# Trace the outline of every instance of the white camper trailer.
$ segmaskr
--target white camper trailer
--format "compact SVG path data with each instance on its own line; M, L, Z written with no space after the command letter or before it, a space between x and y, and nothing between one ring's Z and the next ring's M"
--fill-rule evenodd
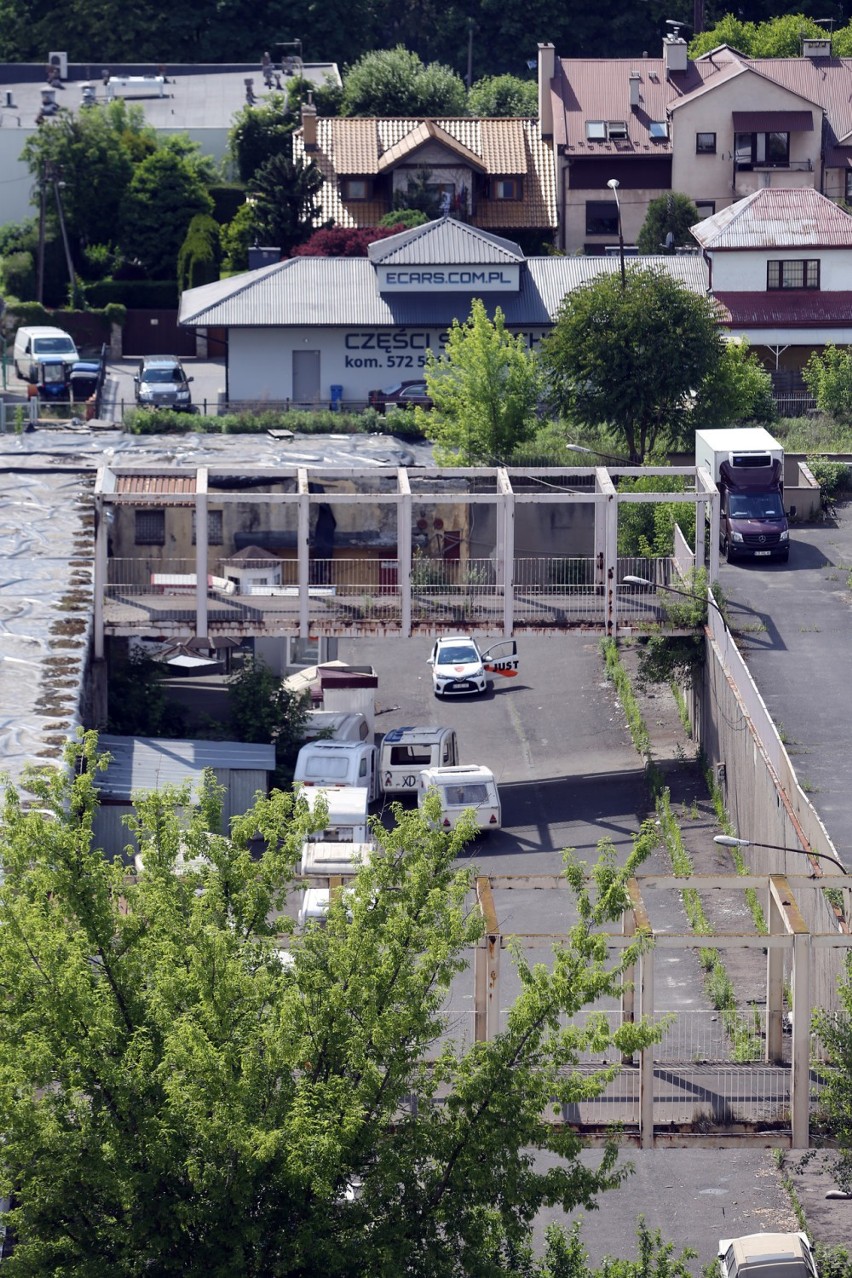
M464 812L472 809L478 826L484 831L500 829L502 821L501 804L497 785L492 771L483 765L473 764L450 767L438 767L421 770L417 804L422 807L429 790L434 788L439 795L441 803L441 827L454 828Z
M420 772L423 768L453 766L459 762L457 736L453 729L438 726L424 727L405 726L393 729L384 736L379 750L379 770L382 789L385 794L416 795Z
M333 843L368 842L368 815L369 797L367 788L362 786L303 786L300 796L306 801L311 814L315 812L320 801L325 803L327 811L326 826L309 836L311 841Z
M376 746L369 742L320 740L304 745L299 751L294 772L294 783L309 787L322 786L345 786L366 787L369 801L375 800L379 794Z

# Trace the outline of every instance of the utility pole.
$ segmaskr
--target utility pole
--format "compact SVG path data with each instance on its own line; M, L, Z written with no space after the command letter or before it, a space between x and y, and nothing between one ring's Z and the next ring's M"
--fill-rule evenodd
M67 233L60 190L59 172L55 166L51 166L51 170L58 217L68 272L70 293L69 298L69 305L73 310L75 306L77 290L76 281Z
M472 86L473 66L473 36L475 23L473 18L468 18L468 45L467 70L465 80L468 92Z

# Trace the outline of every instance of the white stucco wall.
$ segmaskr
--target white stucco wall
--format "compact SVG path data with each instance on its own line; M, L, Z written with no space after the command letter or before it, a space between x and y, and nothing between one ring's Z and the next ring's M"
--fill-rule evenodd
M332 383L342 385L344 402L365 402L370 389L388 387L396 382L418 378L425 365L427 348L440 354L446 341L446 329L413 327L396 329L354 328L276 329L230 329L229 334L229 361L228 392L230 401L251 400L283 401L293 398L293 351L318 351L320 355L319 402L328 402ZM528 344L536 347L548 329L523 330Z
M819 186L820 151L822 128L822 109L747 69L736 77L673 107L671 114L672 142L672 189L689 195L695 200L715 201L716 211L764 186L790 187ZM813 118L813 132L793 132L790 136L790 163L809 163L812 167L803 171L789 168L734 171L734 143L733 112L796 111L810 110ZM716 150L714 154L696 154L697 133L716 133Z
M803 247L792 248L749 250L719 250L712 254L711 285L714 291L763 292L767 291L767 261L772 260L820 260L820 292L852 291L852 249L815 250Z
M34 128L17 127L15 123L17 117L9 110L0 115L0 226L21 221L35 215L36 209L30 202L33 180L26 165L20 157L26 141L35 132Z

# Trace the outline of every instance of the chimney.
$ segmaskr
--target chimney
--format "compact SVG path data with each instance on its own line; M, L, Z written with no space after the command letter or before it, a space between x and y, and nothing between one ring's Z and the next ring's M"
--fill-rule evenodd
M307 100L301 107L301 118L304 148L306 152L314 152L318 150L317 137L317 110L312 101L312 92L308 91Z
M639 72L633 71L629 73L629 106L632 108L638 107L640 103L640 90L641 78Z
M551 93L551 85L555 75L555 46L551 44L538 43L538 95L539 127L541 138L552 138L554 130L553 109Z
M686 72L688 63L687 52L687 43L682 37L671 35L665 37L663 43L663 56L666 73L668 75L679 72Z

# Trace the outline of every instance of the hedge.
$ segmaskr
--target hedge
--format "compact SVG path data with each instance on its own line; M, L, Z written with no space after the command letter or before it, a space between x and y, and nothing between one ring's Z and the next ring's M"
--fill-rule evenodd
M366 409L362 413L300 410L232 413L219 416L208 416L163 410L134 409L126 413L124 420L125 429L132 434L175 434L188 432L234 434L259 434L274 429L285 429L304 434L373 434L381 431L385 422L374 409Z
M157 281L153 280L121 280L105 279L86 286L86 298L94 306L105 306L110 303L120 303L129 308L174 310L180 305L176 280Z

